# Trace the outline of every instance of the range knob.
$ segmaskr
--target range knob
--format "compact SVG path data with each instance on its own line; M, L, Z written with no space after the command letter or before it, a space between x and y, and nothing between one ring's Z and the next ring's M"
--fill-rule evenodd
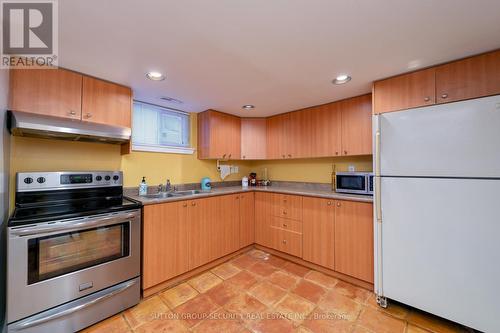
M108 175L106 175L105 178L106 181L108 181L112 178Z
M95 179L98 181L101 181L102 180L102 176L98 175L98 177L97 175Z
M115 181L119 180L119 176L118 175L114 175L113 178L114 182Z
M33 178L29 177L27 177L24 179L24 183L29 184L33 183Z
M45 183L46 179L43 177L38 177L37 180L37 182L41 184L44 183Z

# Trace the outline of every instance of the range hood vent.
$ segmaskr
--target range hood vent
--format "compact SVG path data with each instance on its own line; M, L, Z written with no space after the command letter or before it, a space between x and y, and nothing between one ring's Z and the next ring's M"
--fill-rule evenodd
M99 142L104 143L121 144L130 141L131 135L131 129L123 127L92 123L82 121L74 119L67 119L56 117L29 113L17 111L8 111L8 126L12 135L42 138L46 138L76 141Z

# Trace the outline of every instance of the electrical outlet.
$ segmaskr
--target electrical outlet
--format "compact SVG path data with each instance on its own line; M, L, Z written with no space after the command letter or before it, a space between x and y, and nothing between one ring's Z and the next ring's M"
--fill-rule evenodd
M231 166L230 168L230 172L233 173L238 173L239 171L239 167L237 166Z
M353 165L349 165L348 167L348 171L351 172L355 172L355 166Z

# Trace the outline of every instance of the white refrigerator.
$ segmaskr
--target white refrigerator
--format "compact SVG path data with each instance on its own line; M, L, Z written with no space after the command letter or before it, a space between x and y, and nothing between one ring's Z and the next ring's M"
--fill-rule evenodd
M386 299L398 301L484 332L500 332L500 96L483 98L385 114L374 116L375 221L375 289L382 302Z

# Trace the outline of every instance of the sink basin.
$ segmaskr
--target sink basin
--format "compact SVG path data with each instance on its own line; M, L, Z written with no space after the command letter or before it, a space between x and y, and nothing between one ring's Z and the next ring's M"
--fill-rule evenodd
M202 193L200 190L189 190L187 191L183 191L165 192L153 194L148 194L143 196L144 198L153 199L158 199L174 197L186 196L190 195L194 195Z

